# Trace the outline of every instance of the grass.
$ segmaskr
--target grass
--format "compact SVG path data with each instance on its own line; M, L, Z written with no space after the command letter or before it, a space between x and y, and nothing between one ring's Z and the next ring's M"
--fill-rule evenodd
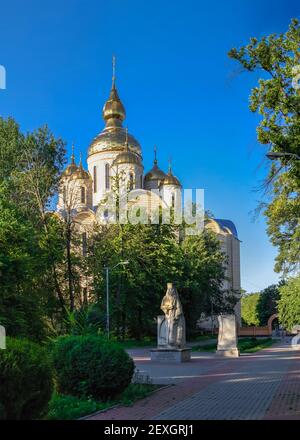
M117 404L121 404L125 406L130 406L137 400L145 398L152 392L161 387L157 385L147 384L130 384L118 398L104 402L98 401L91 398L81 398L54 393L49 403L49 410L46 419L51 420L74 420L85 416L97 411L107 409Z
M151 338L145 338L141 340L128 339L130 340L120 341L116 341L122 348L127 349L136 348L140 348L150 346L155 346L156 344L156 340Z
M270 338L261 339L253 338L242 338L244 339L239 339L238 343L238 347L241 353L253 353L271 346L277 341ZM217 343L211 343L211 344L195 346L192 349L192 351L199 351L212 352L216 351L217 347Z

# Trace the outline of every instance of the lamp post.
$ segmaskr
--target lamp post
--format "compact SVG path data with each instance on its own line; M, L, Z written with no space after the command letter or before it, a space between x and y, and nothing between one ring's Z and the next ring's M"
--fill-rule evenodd
M266 153L266 157L271 160L277 160L286 157L293 158L300 161L300 156L296 154L292 153L284 152L271 152L273 151Z
M121 261L111 268L107 266L106 268L105 266L106 276L106 330L108 340L110 336L110 319L109 300L109 270L113 270L115 268L120 265L125 265L129 264L129 261Z

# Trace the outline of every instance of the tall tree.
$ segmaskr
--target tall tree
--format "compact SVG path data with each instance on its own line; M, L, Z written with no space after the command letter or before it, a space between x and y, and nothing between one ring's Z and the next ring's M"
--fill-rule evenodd
M32 237L36 243L35 249L39 259L39 269L35 271L36 276L32 276L31 289L29 284L25 286L20 280L12 278L10 286L11 295L20 290L26 296L34 288L36 292L41 291L48 292L48 301L52 308L54 298L58 299L63 307L63 297L57 277L57 265L63 257L59 245L61 236L57 233L59 229L58 224L48 213L52 198L56 191L60 174L64 161L64 142L60 139L56 139L46 126L26 135L21 133L18 124L12 119L6 119L0 118L0 185L2 185L2 195L3 203L6 203L6 212L13 216L17 213L21 225L32 228ZM15 253L12 241L11 243L11 254ZM6 296L10 292L6 290Z
M273 314L277 314L278 310L279 291L279 287L284 283L282 281L277 285L271 285L261 291L257 305L257 311L260 323L260 325L267 325L268 320Z
M289 330L292 330L293 326L300 325L300 277L290 278L285 285L282 285L279 290L280 290L280 298L278 304L279 320L282 325Z
M248 326L259 326L260 324L259 316L257 308L257 305L260 299L260 293L250 293L252 294L243 295L241 299L241 308L242 324Z
M233 48L228 55L239 62L249 72L258 71L261 75L258 86L253 89L250 96L250 110L261 114L261 120L257 130L258 141L274 152L287 153L278 160L279 166L272 164L267 182L270 201L262 205L267 219L268 233L273 244L278 247L278 254L275 267L276 271L288 272L300 269L300 159L300 87L299 83L300 69L300 27L298 19L293 19L287 32L282 34L272 34L259 40L255 38L251 39L249 44L239 49Z

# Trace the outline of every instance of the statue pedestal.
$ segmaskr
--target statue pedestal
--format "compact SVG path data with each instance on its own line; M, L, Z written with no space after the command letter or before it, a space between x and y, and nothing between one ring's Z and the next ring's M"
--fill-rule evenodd
M218 344L217 348L216 355L220 357L239 357L239 351L237 347L237 331L236 320L235 315L221 315L218 317L219 325Z
M228 350L223 349L219 349L216 351L216 355L222 357L239 357L239 350L237 348L233 348L231 349L226 349Z
M154 349L150 350L150 353L151 361L161 363L176 363L189 362L191 359L191 349L189 348L156 348L158 349Z

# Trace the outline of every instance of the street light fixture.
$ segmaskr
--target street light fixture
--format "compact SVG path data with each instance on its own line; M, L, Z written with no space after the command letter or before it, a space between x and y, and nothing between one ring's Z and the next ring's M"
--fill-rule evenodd
M129 264L129 261L125 260L118 263L114 266L111 268L107 266L106 268L105 266L106 276L106 329L107 337L109 340L110 332L110 320L109 301L109 270L113 270L114 269L118 266L121 265L125 265Z
M293 158L297 160L300 160L300 156L296 154L292 153L284 152L273 152L271 151L266 154L266 157L271 160L277 160L286 157Z

